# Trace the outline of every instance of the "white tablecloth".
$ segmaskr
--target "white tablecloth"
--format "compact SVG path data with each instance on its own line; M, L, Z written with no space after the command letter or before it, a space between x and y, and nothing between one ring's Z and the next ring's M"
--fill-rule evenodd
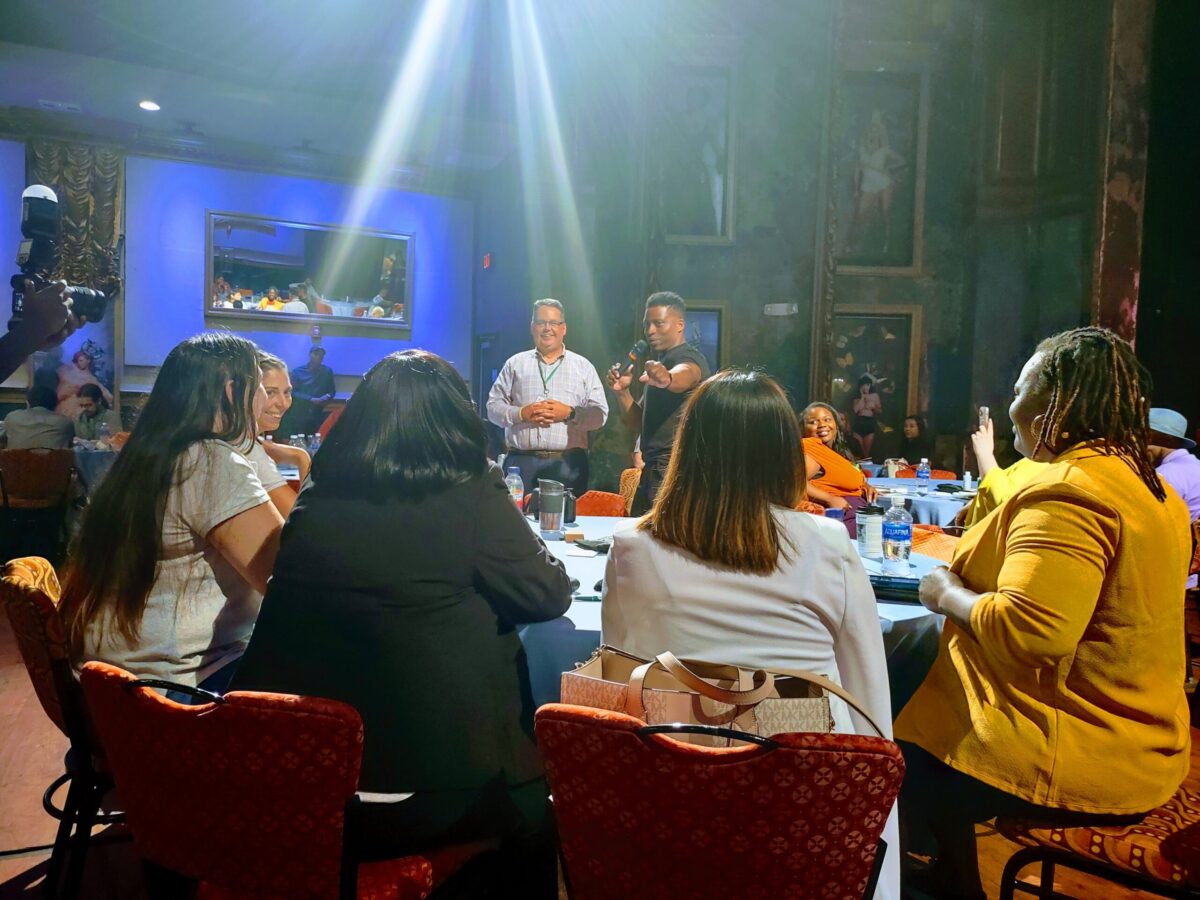
M548 549L564 563L570 576L579 581L579 588L567 614L556 619L523 627L519 632L526 651L535 703L558 702L560 675L587 658L600 645L601 607L597 584L603 577L607 558L605 554L588 557L576 555L575 545L560 541L547 541ZM878 608L890 673L894 665L899 670L893 677L893 700L907 700L932 662L941 619L917 604L878 602ZM580 517L578 523L588 539L609 538L619 518L601 517ZM911 560L913 577L918 578L942 563L930 557L913 553ZM879 562L863 560L868 573L879 574Z
M905 492L906 499L911 501L910 510L915 522L943 526L952 525L955 517L968 500L935 490L939 484L952 484L961 487L962 481L954 481L930 480L928 487L928 494L923 495L918 494L917 479L912 479L877 477L868 479L869 483L883 492L891 493L897 491ZM886 494L880 504L887 508L887 499Z

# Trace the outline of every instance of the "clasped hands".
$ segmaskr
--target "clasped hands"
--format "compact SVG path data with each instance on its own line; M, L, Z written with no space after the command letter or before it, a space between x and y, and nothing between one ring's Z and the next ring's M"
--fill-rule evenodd
M540 427L545 427L568 419L572 411L571 407L559 401L551 399L544 399L528 404L520 409L520 420L529 422Z

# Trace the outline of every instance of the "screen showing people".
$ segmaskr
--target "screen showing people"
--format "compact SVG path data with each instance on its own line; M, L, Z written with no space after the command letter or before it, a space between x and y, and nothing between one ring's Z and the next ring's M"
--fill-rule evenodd
M300 315L357 318L381 324L407 326L411 323L410 236L279 221L255 216L209 212L211 262L206 303L210 314Z

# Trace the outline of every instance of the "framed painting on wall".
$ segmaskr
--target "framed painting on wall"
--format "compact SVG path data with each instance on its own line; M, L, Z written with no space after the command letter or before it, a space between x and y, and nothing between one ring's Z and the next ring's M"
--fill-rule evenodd
M905 418L917 411L920 364L922 312L919 306L838 305L834 308L829 387L829 402L846 416L851 447L865 458L871 457L874 434L901 429Z
M923 71L875 69L868 71L841 71L838 84L840 125L833 139L836 202L838 211L835 250L838 274L916 275L922 268L925 177L929 107L929 75Z
M728 308L726 304L706 301L692 302L688 301L687 305L686 320L686 338L688 343L700 350L709 364L710 372L714 373L729 365L729 345L728 336L725 332Z
M663 123L656 152L660 165L660 211L663 235L667 243L729 244L734 242L735 152L735 124L736 68L731 65L692 65L667 67L661 80Z

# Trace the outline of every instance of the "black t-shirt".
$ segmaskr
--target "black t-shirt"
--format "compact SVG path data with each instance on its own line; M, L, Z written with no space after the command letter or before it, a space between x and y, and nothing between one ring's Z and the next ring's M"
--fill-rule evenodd
M643 398L643 421L641 435L641 450L644 456L649 458L669 453L674 441L674 435L683 405L692 391L675 393L668 390L647 385ZM670 370L681 363L689 362L699 366L702 381L711 375L705 356L694 346L685 343L666 351L657 359Z

